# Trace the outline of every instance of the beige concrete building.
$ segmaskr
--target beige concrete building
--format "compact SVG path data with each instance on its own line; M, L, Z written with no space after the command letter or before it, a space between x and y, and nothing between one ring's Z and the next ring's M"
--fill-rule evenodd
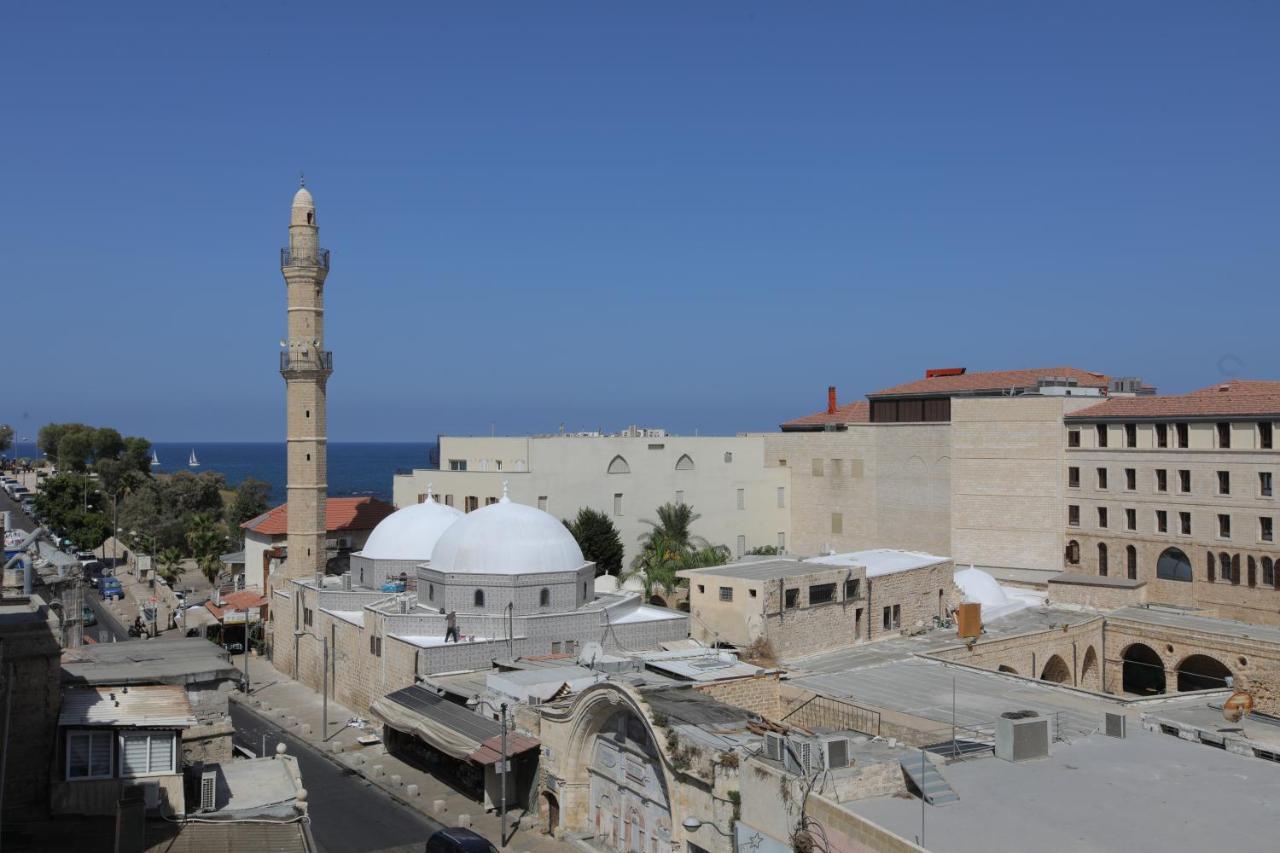
M655 508L665 503L685 503L701 515L693 530L712 544L727 546L737 557L756 547L771 546L790 551L790 472L765 464L765 437L758 435L714 437L671 436L660 430L631 430L619 435L560 435L525 437L439 437L439 469L419 469L395 477L393 499L398 508L420 501L431 487L444 503L467 512L499 501L505 484L512 500L570 519L584 506L609 514L620 531L627 562L638 552L638 538L649 529L642 520L655 518Z
M1280 556L1275 529L1280 513L1274 483L1280 475L1280 455L1273 436L1280 417L1280 382L1230 381L1185 395L1115 399L1069 413L1064 422L1064 564L1069 573L1119 579L1131 590L1125 603L1156 602L1198 606L1226 618L1280 626Z

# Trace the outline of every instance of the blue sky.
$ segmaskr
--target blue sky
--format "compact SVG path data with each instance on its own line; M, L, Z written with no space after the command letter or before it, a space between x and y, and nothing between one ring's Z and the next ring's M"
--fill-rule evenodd
M276 370L285 296L277 259L299 170L305 170L334 267L326 287L332 440L418 440L445 433L662 425L679 432L763 429L822 407L828 383L845 399L946 366L992 369L1066 364L1143 378L1173 392L1236 375L1277 377L1280 237L1280 6L1263 3L403 3L24 3L7 7L0 43L0 253L7 367L0 417L31 433L50 419L106 423L159 440L272 440L283 436L283 384Z

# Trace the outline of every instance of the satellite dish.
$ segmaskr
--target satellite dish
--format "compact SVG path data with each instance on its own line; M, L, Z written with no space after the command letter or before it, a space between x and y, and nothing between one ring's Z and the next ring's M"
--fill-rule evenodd
M598 659L603 656L603 649L600 643L595 641L591 641L583 644L578 658L578 662L589 667Z

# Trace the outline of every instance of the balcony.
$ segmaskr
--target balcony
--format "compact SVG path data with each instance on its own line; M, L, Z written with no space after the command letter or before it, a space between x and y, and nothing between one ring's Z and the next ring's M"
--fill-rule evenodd
M280 353L280 368L281 372L290 371L323 371L330 374L333 369L333 355L331 351L308 350L285 350Z
M317 248L312 256L295 255L290 247L280 249L281 267L316 267L328 270L330 266L330 253L328 249Z

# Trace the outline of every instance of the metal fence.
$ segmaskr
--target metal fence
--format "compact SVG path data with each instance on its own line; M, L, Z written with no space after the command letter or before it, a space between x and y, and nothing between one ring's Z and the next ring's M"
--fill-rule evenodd
M295 254L290 247L280 249L281 267L318 267L326 270L330 269L330 253L328 249L316 248L312 254Z
M881 714L877 711L827 696L815 695L785 716L783 722L789 722L809 728L826 728L855 731L874 736L880 735Z

